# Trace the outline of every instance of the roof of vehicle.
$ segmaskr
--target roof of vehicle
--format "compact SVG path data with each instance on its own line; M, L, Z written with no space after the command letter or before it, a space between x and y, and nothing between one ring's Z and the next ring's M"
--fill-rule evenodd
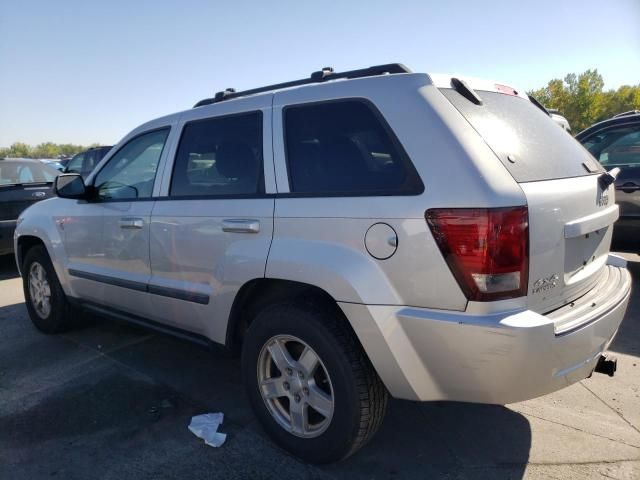
M201 100L194 105L194 108L219 102L235 98L280 90L288 88L321 83L342 79L351 79L390 74L408 73L412 73L410 69L399 63L379 65L361 69L342 72L335 72L332 67L325 67L318 71L312 72L310 76L306 78L260 87L238 92L233 88L228 88L223 91L217 92L214 97Z
M338 80L351 80L372 77L413 73L409 68L400 63L377 65L366 68L336 73L332 67L325 67L319 71L315 71L307 78L280 83L251 89L239 92L232 88L217 92L214 97L201 100L195 104L193 108L204 106L236 98L277 91L290 88L320 84ZM477 90L500 92L528 98L524 91L520 91L508 85L490 80L458 75L438 74L427 74L431 81L437 88L456 88L452 81L458 80Z
M576 139L580 140L600 130L611 126L632 124L636 124L640 123L640 113L636 113L632 112L626 112L623 114L619 114L609 119L597 123L576 134Z
M272 95L277 92L295 89L320 88L340 82L354 82L391 81L400 77L410 77L421 76L430 84L438 88L454 88L475 103L481 102L481 97L475 91L487 91L516 96L529 100L547 113L543 106L528 96L524 90L516 88L502 82L454 74L437 74L415 73L401 63L392 63L343 72L336 72L330 67L325 67L306 78L260 87L238 92L231 88L216 93L214 97L204 99L198 102L190 109L173 113L153 119L140 125L126 135L118 145L122 144L137 135L150 129L163 128L177 122L185 113L202 108L213 108L217 105L249 98L257 99L262 96Z

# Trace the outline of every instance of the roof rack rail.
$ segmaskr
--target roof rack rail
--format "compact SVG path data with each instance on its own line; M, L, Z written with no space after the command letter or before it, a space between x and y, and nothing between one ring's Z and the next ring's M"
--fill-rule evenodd
M221 92L217 92L213 98L204 99L195 104L193 108L211 104L230 99L286 88L324 82L339 79L350 79L381 75L386 74L411 73L411 70L402 64L398 63L373 66L367 68L336 73L332 67L325 67L318 71L312 73L309 78L280 83L243 91L237 92L232 88L228 88Z
M640 110L630 110L632 111L628 111L616 114L611 118L617 118L631 115L638 114L640 113Z

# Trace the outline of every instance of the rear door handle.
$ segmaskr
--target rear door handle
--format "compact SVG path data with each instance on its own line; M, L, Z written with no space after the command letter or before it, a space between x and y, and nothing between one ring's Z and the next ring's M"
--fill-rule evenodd
M222 229L224 232L243 233L258 233L260 229L260 224L259 220L255 219L225 219L222 223Z
M142 218L134 217L126 217L120 219L119 224L120 228L125 229L142 229L144 225L144 221Z

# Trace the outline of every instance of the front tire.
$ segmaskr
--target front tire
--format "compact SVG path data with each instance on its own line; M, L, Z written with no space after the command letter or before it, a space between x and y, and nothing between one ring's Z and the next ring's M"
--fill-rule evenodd
M388 394L355 336L337 309L327 309L311 304L282 304L268 307L258 314L245 335L242 353L242 366L245 383L253 409L266 432L280 446L302 460L313 463L326 463L341 460L356 452L375 434L382 422L386 408Z
M41 331L48 334L60 333L70 329L73 323L75 311L67 300L46 250L43 246L35 246L28 250L22 266L23 290L27 309L32 322Z

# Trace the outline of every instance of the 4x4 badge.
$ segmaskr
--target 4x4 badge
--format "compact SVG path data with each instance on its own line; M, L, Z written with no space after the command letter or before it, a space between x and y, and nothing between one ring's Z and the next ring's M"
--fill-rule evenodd
M542 292L548 291L556 287L559 280L559 276L557 274L553 274L552 276L546 277L541 278L535 281L533 285L532 293L535 294Z

